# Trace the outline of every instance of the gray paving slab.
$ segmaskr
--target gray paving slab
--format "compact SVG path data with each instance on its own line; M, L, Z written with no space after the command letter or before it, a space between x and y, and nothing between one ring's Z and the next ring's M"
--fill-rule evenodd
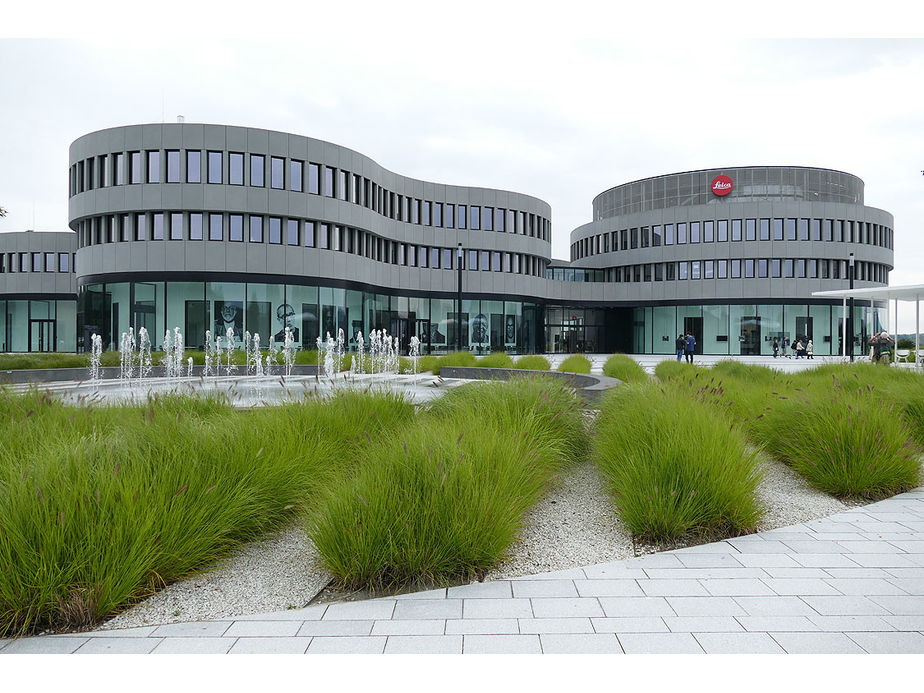
M873 554L874 553L892 553L895 549L895 544L886 541L866 540L847 541L839 539L836 543L844 549L848 554L853 553Z
M742 566L748 567L768 569L769 568L780 568L784 567L797 568L802 566L795 558L784 553L769 553L767 554L755 553L753 554L742 554L735 558Z
M840 554L845 551L838 542L820 539L816 540L792 540L781 543L783 547L783 552L801 554Z
M723 540L711 543L707 543L676 550L672 552L676 555L681 556L692 554L705 553L724 553L733 554L738 552L728 541Z
M732 553L703 553L681 554L677 553L678 558L684 567L691 568L706 568L739 567L742 565Z
M647 596L662 596L666 597L685 596L709 596L709 592L696 580L692 579L682 579L669 580L651 579L637 581L640 587Z
M863 578L859 577L837 578L832 577L824 581L843 595L900 595L909 593L897 586L895 579L889 580L881 578Z
M462 618L463 599L444 599L440 600L426 599L419 600L413 600L400 601L396 603L392 617L396 620L405 619L439 619Z
M549 597L579 597L574 580L519 580L512 583L513 595L516 598Z
M568 617L564 618L551 618L519 619L519 632L525 634L562 633L591 633L595 632L594 628L589 617Z
M144 637L102 638L92 637L75 651L75 654L147 654L153 651L161 642L159 638Z
M621 564L603 564L584 568L584 577L588 579L603 579L607 578L616 579L636 579L648 577L646 570L665 566L651 566L646 569L635 567L631 568ZM676 564L667 567L675 568L684 566Z
M757 567L740 567L691 568L673 569L650 569L646 571L648 579L693 579L716 578L761 578L769 575L765 569Z
M167 637L160 639L159 644L150 652L154 654L226 654L236 642L236 638L210 637L194 637L184 636L182 637Z
M682 632L690 633L697 632L741 632L745 630L734 617L728 616L687 616L683 617L664 617L663 619L670 631L675 633Z
M517 635L463 635L463 654L542 654L540 636L535 634L519 634Z
M641 633L670 632L663 619L659 617L623 617L613 618L606 617L590 619L595 631L599 633Z
M804 616L740 616L736 618L745 630L755 632L783 631L788 632L818 631L822 629L808 617Z
M731 597L667 597L667 601L677 616L732 616L747 615L747 611Z
M857 654L865 652L858 644L843 633L770 633L773 638L787 653L794 654Z
M751 578L714 578L698 580L711 596L768 596L776 594L769 586L759 579Z
M623 654L623 650L616 635L603 633L576 634L554 633L543 633L540 637L541 646L543 654Z
M656 617L668 615L677 615L666 599L662 597L599 597L598 601L603 609L606 617Z
M397 636L432 636L445 634L445 621L438 619L422 619L418 620L383 620L375 621L372 630L372 635Z
M734 544L735 548L742 554L784 554L792 551L789 547L790 543L776 540L759 540L743 539ZM804 540L800 540L807 544L815 542L814 540L808 541ZM736 540L729 540L733 542Z
M394 635L388 637L384 652L388 654L462 654L463 648L463 635Z
M784 579L802 579L825 578L830 576L829 572L821 568L791 567L768 567L763 569L769 578Z
M913 568L891 568L859 567L852 568L824 568L825 578L878 578L889 579L895 576L893 571L912 570L917 570Z
M375 622L371 620L336 620L328 621L323 620L319 621L304 621L296 634L301 637L322 636L363 636L370 635Z
M884 621L890 625L896 630L905 631L916 631L920 632L924 631L924 615L889 615L880 617Z
M745 611L740 615L763 616L809 616L819 613L797 596L753 597L734 597L735 602Z
M697 641L690 633L625 633L616 635L626 654L699 654L705 652Z
M764 578L763 581L772 592L778 595L790 596L809 595L836 595L841 593L830 584L824 580L819 578Z
M305 653L311 641L311 637L288 637L284 638L272 637L247 637L238 639L230 649L228 654L301 654Z
M2 650L2 654L68 654L75 651L90 639L85 636L62 637L38 636L18 639L8 643Z
M228 629L232 625L232 621L207 621L205 622L197 622L169 624L158 626L150 635L153 637L189 637L193 638L212 637L221 637Z
M865 597L856 595L834 596L814 596L808 595L801 599L821 615L880 615L890 613L886 608Z
M493 599L463 599L463 606L462 619L483 619L530 618L535 617L530 599L518 599L512 598L503 600Z
M702 648L709 654L781 654L785 651L769 634L765 633L744 632L740 633L725 633L708 632L704 633L695 633L694 636Z
M445 634L459 634L463 635L474 634L519 634L518 620L514 618L494 619L487 619L467 618L465 619L450 619L445 622Z
M389 619L394 612L397 600L390 601L360 602L350 602L329 604L322 620L362 620Z
M831 616L827 615L817 615L809 617L810 621L818 626L818 630L832 632L857 631L866 631L883 632L897 630L887 622L885 616L857 615L846 616L842 615Z
M869 600L885 608L889 614L896 615L924 615L924 595L893 596L889 595L874 595L869 597Z
M382 654L388 637L382 636L356 637L349 636L345 637L331 637L319 636L312 638L307 650L307 654Z
M916 561L916 556L911 554L892 553L886 554L881 553L865 554L854 553L849 554L849 559L861 567L882 567L886 568L893 567L913 567L920 564Z
M570 569L562 570L512 578L513 581L526 580L537 580L548 579L552 580L567 579L582 579L586 577L584 568L574 568Z
M415 592L411 592L395 595L392 598L396 600L421 599L445 599L447 596L447 588L437 588L437 589Z
M533 615L537 618L586 617L594 617L607 615L596 598L535 598L531 600L532 604Z
M849 558L843 554L828 553L826 554L815 554L804 553L800 554L792 554L791 557L797 564L804 567L825 568L851 568L864 567L856 561L857 554L852 554Z
M606 597L625 596L640 597L645 595L636 580L624 579L602 579L588 580L573 580L576 596L587 597Z
M243 621L234 623L224 632L223 637L295 637L303 624L293 621Z
M502 580L504 581L476 583L448 588L448 598L456 599L467 598L511 598L513 594L510 581Z
M256 614L241 615L233 617L235 621L258 620L292 620L297 621L316 620L320 620L326 612L328 604L321 604L319 605L314 605L300 609L288 609L280 611Z

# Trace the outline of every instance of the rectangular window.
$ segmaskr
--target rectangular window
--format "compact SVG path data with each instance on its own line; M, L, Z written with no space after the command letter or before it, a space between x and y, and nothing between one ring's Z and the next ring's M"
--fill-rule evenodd
M494 230L497 232L505 232L505 210L501 208L495 208L494 215Z
M691 261L691 279L696 280L701 279L701 268L700 261Z
M714 279L714 260L703 260L703 279Z
M244 185L244 153L229 152L229 185Z
M48 252L44 254L44 272L55 272L56 260L54 252Z
M633 227L630 231L630 249L637 249L639 246L638 229Z
M120 152L114 154L115 161L112 172L114 179L112 185L125 185L125 154Z
M490 271L490 252L485 250L480 251L480 258L479 265L481 271Z
M107 164L108 156L104 154L97 157L98 187L104 187L108 184L107 169Z
M295 219L288 219L287 223L286 244L292 246L299 246L299 222Z
M473 230L480 230L481 207L477 206L470 206L470 228Z
M817 241L822 241L821 220L819 219L811 219L811 234L812 240Z
M181 182L180 165L180 152L177 150L166 150L166 157L167 166L166 175L166 183L177 183Z
M687 223L677 223L677 236L676 241L678 245L687 243Z
M673 245L675 240L674 233L674 224L665 224L664 227L664 246ZM625 249L624 243L622 249Z
M650 246L650 231L649 227L641 227L641 247L646 248ZM604 234L604 252L608 252L609 249L608 244L608 236Z
M304 225L304 236L303 241L305 247L315 247L316 240L315 239L315 223L307 220Z
M809 274L811 278L816 279L818 278L818 259L809 259Z
M265 159L264 155L252 154L250 156L250 185L257 187L264 187L265 183L264 179Z
M443 216L443 220L445 228L454 228L454 213L455 205L450 203L444 203Z
M128 214L122 214L120 217L120 233L119 235L120 241L125 242L129 241L131 237L131 216Z
M755 263L754 259L744 259L744 274L745 278L754 278L755 274Z
M685 261L678 262L678 280L687 280L689 277L689 263Z
M201 151L197 150L187 150L186 175L186 183L201 183ZM171 181L169 179L168 182L179 182L179 152L176 152L176 180ZM170 174L170 161L168 152L168 178Z
M252 243L263 243L263 216L251 215L249 223L250 232L249 233L249 241Z
M758 265L758 278L768 278L768 260L764 258L765 259L758 259L757 263Z
M431 226L431 219L432 203L429 201L423 201L421 209L422 211L422 215L421 224L425 226Z
M500 272L501 270L500 252L496 251L492 251L491 256L491 261L492 271L496 272Z
M269 244L282 244L282 218L270 217L269 221L268 240Z
M806 264L804 259L798 259L795 261L796 267L796 276L799 278L806 278Z
M714 242L715 238L715 222L710 220L703 222L703 242L709 243Z
M290 160L290 176L289 189L296 192L303 192L303 162L298 160Z
M213 184L220 184L223 182L222 163L223 154L219 151L208 151L208 183Z
M667 262L669 263L665 263L666 279L668 281L674 281L676 278L676 263L672 262ZM617 281L619 281L619 268L617 268Z
M137 152L130 152L130 184L140 184L142 181L142 163L141 152L135 151Z
M189 216L190 223L189 236L189 240L202 240L203 236L203 213L191 213Z
M440 267L439 262L439 248L431 247L429 250L429 265L431 269L437 269Z
M308 165L308 192L312 194L320 194L320 164L310 163Z
M770 240L770 219L760 219L759 234L759 239L762 241L766 241Z
M183 240L183 217L182 213L170 213L170 240Z
M154 213L152 217L152 240L164 240L164 217L163 213Z
M442 227L442 204L438 202L434 202L432 210L432 225L435 227Z
M756 219L747 219L745 222L745 241L756 241Z
M728 261L723 259L717 261L717 279L727 279L728 275Z
M728 220L719 220L717 223L717 242L728 242Z
M145 213L139 213L135 215L135 241L142 241L147 240L146 217Z
M324 196L333 198L335 193L334 188L334 168L325 166L324 169Z
M467 270L478 270L478 250L468 250L468 259Z
M828 219L824 219L824 240L828 242L832 242L834 238L833 225L832 220ZM839 220L839 224L843 224L843 222Z
M734 260L730 260L730 278L736 279L741 277L741 261L737 259L732 259Z
M787 241L792 241L797 240L797 230L796 219L790 218L785 219L785 237Z
M69 262L70 257L69 253L58 253L58 272L68 273L70 271Z
M43 260L42 253L38 252L34 252L31 254L32 264L32 272L41 272L42 268Z
M773 240L778 241L783 240L783 219L779 218L773 218Z
M652 247L660 247L662 240L662 229L661 225L656 225L652 227ZM614 250L616 249L614 243Z
M467 206L463 204L459 204L457 207L457 229L467 229Z
M160 152L156 150L152 151L147 151L147 183L160 183Z
M236 242L243 242L243 215L239 214L231 214L229 217L229 240Z
M318 225L317 246L322 249L328 249L330 245L329 240L329 225L322 223Z
M482 230L489 231L493 231L493 207L482 207L481 222L481 226Z
M782 275L781 264L781 260L777 258L771 260L771 276L774 278L780 278Z
M809 220L805 218L800 218L798 224L798 228L799 240L804 241L809 241Z
M690 222L690 236L689 240L691 244L696 243L700 243L700 222Z
M209 224L208 237L210 241L223 241L223 215L219 213L211 213L209 216Z
M271 157L271 182L271 188L276 189L284 189L284 166L285 162L284 158L278 157Z
M348 187L349 173L343 170L338 170L336 195L338 199L346 201L348 197L349 185Z
M735 219L731 221L731 240L734 242L740 242L742 239L742 221L739 219Z
M784 259L784 276L787 278L794 278L794 263L793 259Z

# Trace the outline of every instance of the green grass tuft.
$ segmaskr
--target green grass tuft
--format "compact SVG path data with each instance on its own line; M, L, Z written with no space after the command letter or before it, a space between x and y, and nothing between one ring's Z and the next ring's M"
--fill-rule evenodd
M626 383L645 382L650 379L638 362L624 354L614 354L608 358L603 367L603 372L606 376L618 379Z
M527 370L541 370L546 371L550 370L550 362L544 357L540 355L524 355L517 359L513 368Z
M583 374L587 374L591 372L591 362L587 357L581 354L572 354L563 360L557 369L557 371Z
M485 368L513 368L514 362L512 358L504 352L494 352L479 359L478 358L477 366Z

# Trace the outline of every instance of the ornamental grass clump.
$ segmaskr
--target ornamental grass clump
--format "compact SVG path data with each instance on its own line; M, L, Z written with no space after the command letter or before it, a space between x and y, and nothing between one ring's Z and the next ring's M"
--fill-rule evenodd
M566 372L584 374L590 374L592 365L589 359L585 356L581 354L573 354L562 361L557 370L561 372Z
M710 537L735 535L753 530L762 514L755 492L760 476L757 452L748 446L742 433L710 407L704 407L669 385L652 383L622 386L611 391L603 401L594 439L593 456L606 477L617 504L619 514L632 533L647 540L670 540L690 535Z
M512 358L504 352L494 352L479 359L478 358L477 366L485 368L513 368L514 362Z
M645 382L649 379L643 368L632 358L624 354L614 354L608 358L603 367L603 372L606 376L618 379L626 383Z
M818 388L794 396L780 395L750 424L754 437L768 452L789 465L819 489L840 497L883 498L912 488L921 483L921 450L901 413L901 405L880 396L874 387L868 386L865 390L851 391L836 388L824 389Z
M550 370L550 362L544 357L540 355L525 355L517 359L513 367L517 369L526 370L539 370L546 371Z
M140 406L68 407L35 390L21 397L0 392L0 594L0 634L23 634L46 628L55 629L85 627L222 556L231 548L278 527L305 509L320 489L345 476L371 437L384 427L400 427L412 414L412 407L398 398L351 394L336 397L329 403L318 400L240 413L220 399L172 396L154 399Z
M311 516L306 527L326 566L345 587L377 590L477 578L505 557L520 530L524 512L536 502L558 470L584 451L583 425L576 395L569 388L548 379L524 378L506 382L473 383L452 390L429 406L416 423L367 450L367 459L348 484L330 488Z
M446 366L469 367L473 367L478 365L476 356L470 352L465 351L459 352L451 352L439 357L432 369L433 375L439 375L442 367Z

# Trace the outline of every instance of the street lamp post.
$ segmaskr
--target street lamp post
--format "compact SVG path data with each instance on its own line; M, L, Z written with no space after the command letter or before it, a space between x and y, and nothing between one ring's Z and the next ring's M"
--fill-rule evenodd
M854 362L854 296L851 294L849 301L848 325L849 337L850 361ZM854 253L849 253L849 289L852 291L854 287L854 282L855 260Z
M463 250L461 241L458 245L456 261L457 261L457 324L456 328L457 336L457 351L461 352L462 348L462 278Z

